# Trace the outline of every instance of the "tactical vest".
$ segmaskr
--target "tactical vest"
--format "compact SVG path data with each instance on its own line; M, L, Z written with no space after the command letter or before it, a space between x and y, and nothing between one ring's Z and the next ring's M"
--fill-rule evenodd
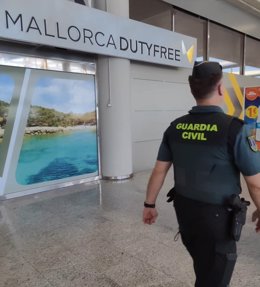
M189 114L175 120L166 131L165 135L166 143L171 151L174 168L175 188L176 192L186 197L204 202L216 204L223 204L233 194L238 194L241 192L240 179L240 173L234 163L233 153L233 149L236 137L243 124L242 121L218 112L201 113Z

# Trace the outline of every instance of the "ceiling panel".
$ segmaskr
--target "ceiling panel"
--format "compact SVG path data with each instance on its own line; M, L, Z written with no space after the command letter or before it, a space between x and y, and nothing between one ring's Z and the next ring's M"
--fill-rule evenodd
M226 0L224 1L228 2L241 9L259 17L260 19L260 0Z

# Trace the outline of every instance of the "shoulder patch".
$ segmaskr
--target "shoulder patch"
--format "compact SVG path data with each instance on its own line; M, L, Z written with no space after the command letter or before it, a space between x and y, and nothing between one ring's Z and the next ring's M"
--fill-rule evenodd
M249 145L252 151L257 152L258 150L258 149L254 136L251 136L247 137Z

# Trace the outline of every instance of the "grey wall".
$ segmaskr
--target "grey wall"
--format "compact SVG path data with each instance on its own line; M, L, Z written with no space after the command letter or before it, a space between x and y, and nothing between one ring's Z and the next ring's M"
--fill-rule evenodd
M260 39L260 18L249 13L245 12L238 8L222 0L163 0L163 1L184 9L217 22L241 32L245 33L256 38Z
M172 120L187 112L195 102L190 93L187 81L190 70L188 69L166 68L158 66L146 65L132 63L131 68L131 94L132 116L133 160L134 172L144 170L151 169L156 159L156 156L163 132Z
M133 155L133 168L134 172L151 169L155 162L160 142L164 131L174 119L186 113L195 103L190 91L188 83L188 76L191 72L191 69L171 68L135 63L131 63L131 85L132 133ZM241 88L252 86L260 86L260 79L243 76L237 76L238 82ZM224 81L226 89L232 89L232 85L228 78L228 74L224 74ZM234 95L230 94L231 98ZM226 110L225 106L222 107Z

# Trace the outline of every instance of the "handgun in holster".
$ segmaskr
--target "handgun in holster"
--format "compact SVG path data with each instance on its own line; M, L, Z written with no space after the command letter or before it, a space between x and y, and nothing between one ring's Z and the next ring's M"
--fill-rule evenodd
M174 199L175 192L175 188L173 187L167 194L168 200L167 198L167 202L172 202Z
M240 198L237 194L233 194L230 199L229 202L229 206L231 207L233 215L232 218L231 230L231 234L232 238L236 241L239 241L241 234L242 228L246 221L246 218L247 208L250 204L250 202L245 200L244 198Z

